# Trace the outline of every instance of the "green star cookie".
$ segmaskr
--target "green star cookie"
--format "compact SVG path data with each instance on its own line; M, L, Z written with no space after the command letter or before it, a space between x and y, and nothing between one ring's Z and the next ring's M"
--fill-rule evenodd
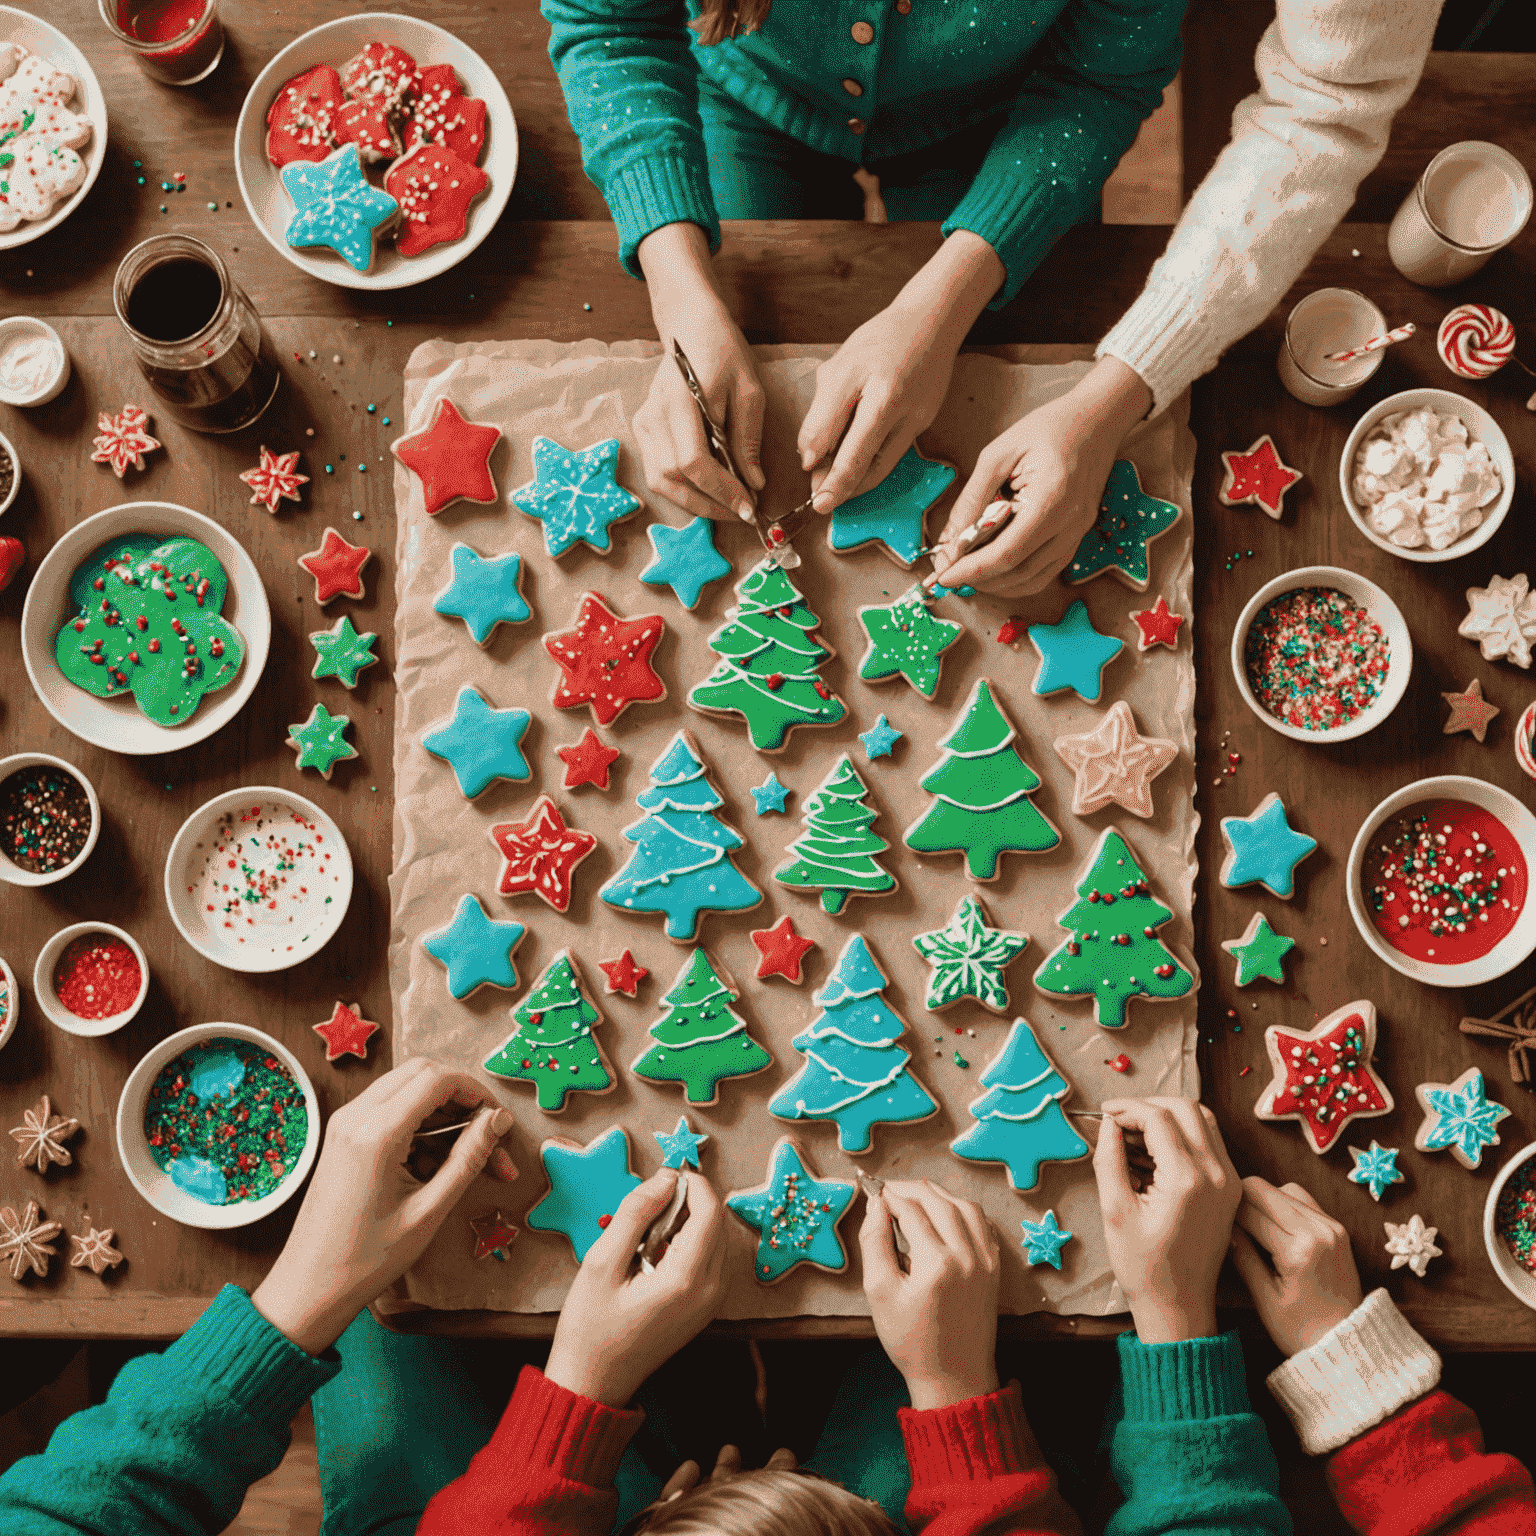
M1121 458L1112 467L1095 522L1081 542L1063 578L1071 584L1079 584L1110 571L1138 591L1145 591L1149 583L1149 543L1173 527L1181 515L1178 505L1142 492L1137 470L1132 462Z
M1262 914L1255 914L1241 937L1223 941L1220 946L1237 960L1235 986L1244 987L1262 976L1280 985L1285 982L1284 958L1295 945L1295 940L1275 932Z
M867 605L858 610L859 618L869 638L869 647L860 665L859 677L868 682L878 682L902 675L923 697L932 698L938 685L942 653L955 643L964 632L962 625L934 617L920 584L916 584L890 605Z
M290 725L286 745L296 748L298 769L315 768L329 781L336 762L359 756L357 750L345 738L345 731L351 724L349 716L330 714L323 704L316 702L306 722Z
M312 633L309 638L318 656L311 676L317 680L329 677L337 678L348 689L355 688L360 671L379 660L372 648L378 636L373 632L358 634L348 616L342 616L330 630Z

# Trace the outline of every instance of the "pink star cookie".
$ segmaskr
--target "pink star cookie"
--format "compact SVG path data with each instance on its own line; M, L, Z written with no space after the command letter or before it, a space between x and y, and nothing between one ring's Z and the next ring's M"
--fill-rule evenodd
M299 451L275 455L263 445L260 450L260 460L257 467L241 473L238 478L252 490L250 505L265 505L270 514L276 514L280 500L300 501L299 487L308 482L309 477L298 473Z
M1275 521L1281 518L1285 492L1303 477L1302 473L1287 466L1282 462L1272 438L1266 433L1243 453L1228 451L1221 454L1226 476L1217 497L1225 505L1257 504Z
M1173 613L1169 608L1165 597L1159 596L1153 608L1131 613L1130 617L1139 628L1138 651L1145 653L1158 644L1172 649L1176 648L1179 632L1185 620L1184 615Z
M1474 678L1462 692L1442 692L1442 699L1451 706L1451 713L1443 728L1444 735L1469 731L1480 744L1485 741L1488 725L1502 711L1484 700L1480 678Z
M92 462L108 464L119 479L123 478L128 468L133 467L142 471L145 467L144 454L161 448L162 444L147 433L148 414L136 405L126 404L116 416L98 413L98 433L93 442Z
M1113 802L1143 819L1154 814L1150 783L1178 757L1178 747L1171 740L1140 736L1130 706L1122 699L1114 704L1092 732L1057 737L1053 745L1058 755L1076 776L1071 810L1076 816L1088 815Z

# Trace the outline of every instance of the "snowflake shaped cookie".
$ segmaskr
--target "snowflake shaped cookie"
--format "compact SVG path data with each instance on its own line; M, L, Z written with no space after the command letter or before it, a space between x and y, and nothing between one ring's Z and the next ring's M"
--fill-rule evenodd
M88 1268L98 1276L123 1262L125 1256L111 1244L115 1234L115 1229L98 1230L91 1226L85 1234L70 1234L71 1247L70 1264L76 1268Z
M251 489L250 505L265 505L269 513L276 515L281 500L300 501L299 487L309 481L309 477L296 472L300 455L298 451L280 454L273 453L263 445L260 450L258 467L241 472L238 478Z
M108 464L120 480L124 477L128 468L145 469L145 453L159 449L162 445L145 431L149 417L143 409L131 403L125 405L116 416L101 412L98 417L98 432L93 441L92 462Z
M72 1152L63 1144L76 1134L80 1126L78 1119L65 1117L53 1113L50 1098L45 1094L34 1107L23 1112L23 1125L11 1129L10 1134L18 1145L17 1161L22 1167L31 1166L40 1174L45 1174L52 1163L67 1168L73 1161Z
M1391 1265L1392 1270L1407 1267L1420 1279L1425 1277L1429 1262L1444 1252L1434 1243L1439 1229L1425 1224L1421 1216L1414 1214L1406 1224L1383 1223L1388 1237L1384 1248L1392 1256Z
M51 1241L63 1231L62 1224L56 1221L44 1221L37 1201L29 1201L20 1217L12 1207L0 1207L0 1263L9 1268L12 1279L20 1283L28 1271L41 1278L47 1276L50 1257L57 1253Z
M1494 574L1486 588L1468 587L1465 594L1470 611L1458 627L1458 635L1478 642L1484 660L1506 659L1528 670L1532 659L1531 641L1536 639L1536 595L1531 592L1527 575L1522 572L1508 579Z
M580 542L605 555L611 547L610 527L640 509L642 501L618 483L616 479L620 445L614 437L574 452L546 437L538 436L532 445L535 479L513 490L509 498L514 506L542 524L548 554L556 559Z
M1421 1151L1448 1150L1468 1170L1479 1168L1484 1148L1501 1144L1496 1128L1512 1111L1487 1097L1481 1069L1470 1068L1450 1083L1423 1082L1416 1087L1415 1094L1425 1118L1415 1136L1415 1146Z
M1029 933L988 928L985 909L976 895L964 895L945 927L913 937L913 947L931 968L925 1002L929 1011L938 1011L963 998L972 997L994 1013L1004 1013L1010 1001L1003 970L1029 945Z
M1379 1202L1387 1188L1405 1181L1405 1176L1397 1166L1398 1149L1382 1146L1373 1138L1367 1151L1351 1146L1347 1148L1355 1166L1347 1176L1349 1181L1367 1188L1373 1200Z

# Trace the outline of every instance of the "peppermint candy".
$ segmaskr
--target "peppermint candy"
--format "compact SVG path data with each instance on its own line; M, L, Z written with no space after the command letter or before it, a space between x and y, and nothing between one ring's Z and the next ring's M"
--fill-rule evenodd
M1520 767L1531 779L1536 779L1536 702L1527 707L1518 720L1515 732L1515 754Z
M1473 379L1487 378L1504 366L1514 354L1515 328L1506 315L1490 306L1478 304L1463 304L1452 309L1444 316L1437 333L1437 348L1441 359L1451 371L1461 377Z

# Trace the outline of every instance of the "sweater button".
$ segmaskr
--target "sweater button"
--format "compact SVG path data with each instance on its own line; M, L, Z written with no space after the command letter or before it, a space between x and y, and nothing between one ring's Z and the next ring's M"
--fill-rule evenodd
M868 45L874 41L875 34L874 27L866 21L857 21L850 27L850 35L855 42L862 46Z
M912 0L896 0L895 9L898 14L904 16L910 14L912 7Z
M842 88L851 96L857 98L863 95L863 88L860 82L855 79L850 78L842 80Z
M867 125L863 120L857 117L848 119L847 126L850 132L856 135L862 135L865 131Z

